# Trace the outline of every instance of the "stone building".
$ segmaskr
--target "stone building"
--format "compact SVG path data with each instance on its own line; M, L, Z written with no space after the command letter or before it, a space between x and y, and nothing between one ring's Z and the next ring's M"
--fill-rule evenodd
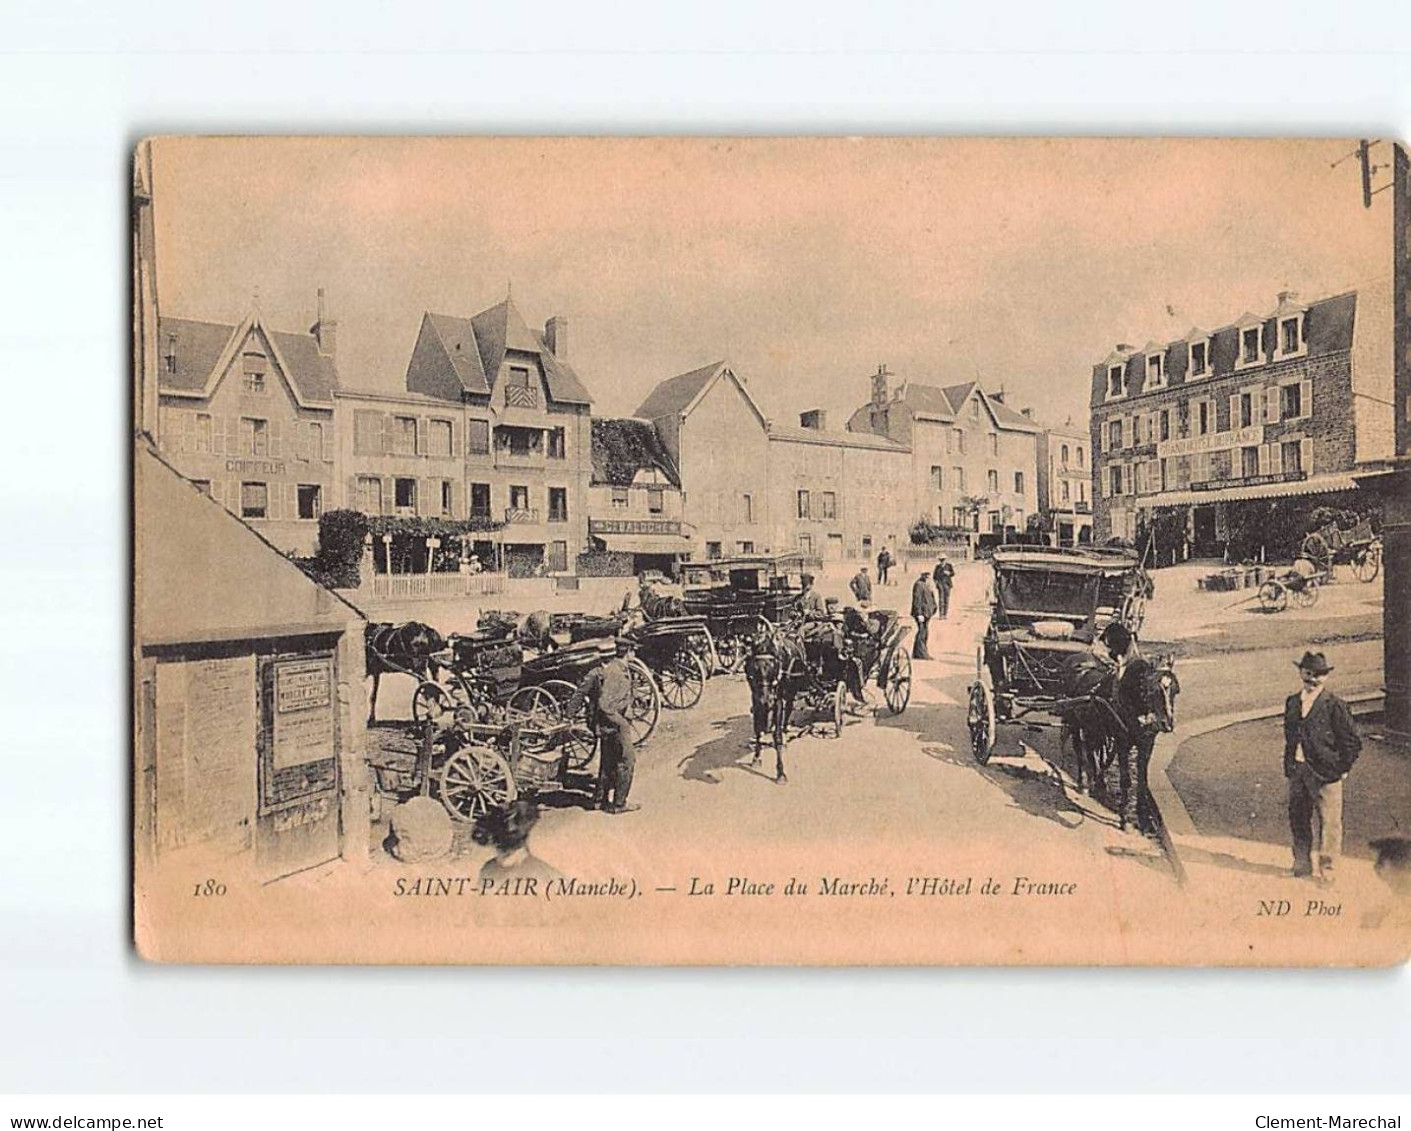
M1302 304L1295 293L1284 291L1269 314L1248 314L1214 331L1195 328L1178 341L1153 341L1139 349L1123 343L1091 370L1091 430L1095 538L1135 538L1140 527L1159 515L1183 522L1190 553L1216 556L1226 549L1236 508L1246 502L1300 496L1324 496L1334 506L1356 485L1351 473L1357 464L1391 454L1391 357L1388 312L1353 291Z
M512 300L508 299L469 318L426 312L406 371L406 394L350 392L338 399L341 463L339 474L346 506L374 514L468 519L482 524L510 573L571 572L577 555L588 548L587 493L591 470L590 394L567 360L567 320L551 317L541 334L530 329Z
M1092 535L1092 522L1090 438L1085 428L1068 420L1064 425L1046 428L1037 436L1037 494L1039 510L1050 526L1052 539L1059 547L1090 543Z
M800 414L800 426L769 425L769 543L776 552L795 550L827 560L858 559L870 561L884 544L895 550L908 540L908 527L914 517L905 486L909 482L911 461L908 448L884 436L859 432L828 431L825 412L815 409Z
M769 455L768 422L744 383L725 361L719 361L658 383L633 415L652 424L682 483L682 519L695 558L708 558L762 552L771 547L767 513L769 486Z
M987 393L974 381L943 387L897 378L883 364L872 378L872 400L855 412L847 424L850 431L885 436L911 452L909 483L897 487L910 504L913 522L922 519L942 527L999 535L1009 531L1024 531L1029 516L1038 512L1037 439L1042 430L1031 418L1006 406L1003 392Z
M320 290L317 320L307 334L271 330L255 309L238 325L171 317L157 318L156 354L160 452L172 466L281 549L311 553L317 542L317 519L335 495L334 395L339 387L336 365L336 323L326 317Z
M580 562L580 572L623 573L639 574L647 569L670 574L691 548L682 531L682 493L679 475L651 423L636 419L594 418L592 422L592 475L588 491L588 528L591 550ZM611 556L599 566L589 567L587 562L600 556Z

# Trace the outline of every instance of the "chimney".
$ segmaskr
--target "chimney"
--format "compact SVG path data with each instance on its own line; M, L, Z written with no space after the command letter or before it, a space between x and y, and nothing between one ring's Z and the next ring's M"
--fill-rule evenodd
M1288 290L1278 291L1277 300L1277 305L1280 306L1290 302L1297 302L1298 297L1298 293Z
M545 340L548 348L555 357L563 360L567 360L567 348L568 328L566 316L554 315L545 324Z
M885 404L889 399L889 382L892 375L888 372L886 363L878 365L877 373L872 377L872 403L879 405Z
M814 408L800 413L800 423L803 428L820 432L826 430L826 410L819 408Z
M1020 410L1022 416L1029 419L1033 419L1033 411L1032 407L1025 407Z
M317 291L317 320L309 331L316 339L320 355L335 358L337 321L327 318L325 308L325 290L321 286Z
M1005 390L1003 386L1000 387L989 395L991 399L1001 404L1005 404Z
M1128 353L1132 352L1134 347L1127 343L1120 342L1115 346L1118 353Z

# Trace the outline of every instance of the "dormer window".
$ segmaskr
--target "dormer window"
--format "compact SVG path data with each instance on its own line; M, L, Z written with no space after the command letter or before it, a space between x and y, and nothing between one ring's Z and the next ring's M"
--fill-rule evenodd
M1273 316L1276 328L1274 357L1279 359L1304 355L1306 351L1306 318L1307 308L1296 301L1296 295L1288 291L1278 294L1278 305Z
M1109 401L1122 398L1128 395L1127 367L1129 360L1133 355L1132 346L1120 343L1113 352L1109 353L1102 363L1102 370L1105 374L1105 400Z
M1264 318L1247 312L1235 324L1236 344L1235 370L1242 370L1263 364L1266 359L1263 355L1263 337Z
M1249 328L1241 331L1241 362L1246 365L1257 364L1259 360L1260 338L1260 330L1256 328Z
M1108 373L1108 398L1119 397L1124 394L1124 366L1109 366Z
M1190 377L1200 377L1206 375L1209 369L1208 348L1208 343L1203 341L1194 343L1190 346Z
M1159 354L1148 355L1146 360L1147 372L1146 388L1159 388L1163 386L1164 382L1163 355Z

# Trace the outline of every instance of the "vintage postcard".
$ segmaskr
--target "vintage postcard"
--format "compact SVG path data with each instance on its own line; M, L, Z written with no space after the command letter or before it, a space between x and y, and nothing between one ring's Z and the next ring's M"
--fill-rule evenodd
M1411 952L1411 201L1405 151L1390 141L162 137L136 147L132 193L134 587L133 700L134 925L139 953L161 962L569 964L1392 964Z

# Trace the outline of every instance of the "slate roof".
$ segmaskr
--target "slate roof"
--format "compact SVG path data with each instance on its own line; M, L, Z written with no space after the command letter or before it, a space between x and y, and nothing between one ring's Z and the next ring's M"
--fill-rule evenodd
M491 393L507 352L514 351L535 355L541 360L550 398L556 402L588 405L592 403L591 394L571 366L548 349L542 335L530 329L511 299L507 299L469 318L429 312L423 314L440 338L454 380L464 392L483 395Z
M159 389L164 392L203 393L217 364L239 327L235 325L161 316L158 331L158 355ZM267 330L260 324L288 368L286 375L302 400L331 404L334 391L338 388L338 375L333 359L319 353L317 341L312 335ZM175 337L176 372L168 372L167 360L173 334Z
M652 425L645 420L595 417L591 421L592 485L628 486L632 484L639 471L649 468L659 469L671 484L680 487L679 476Z
M799 426L771 424L769 428L769 438L782 441L801 442L896 452L910 451L906 446L880 434L864 431L841 432L807 428Z
M721 360L658 383L634 414L638 418L653 420L682 413L706 385L726 363Z
M1307 305L1306 323L1307 357L1350 351L1353 345L1357 292L1352 291L1311 302ZM1197 383L1203 384L1233 373L1239 346L1239 322L1243 318L1216 330L1210 336L1210 360L1212 374L1197 379ZM1184 339L1168 343L1165 355L1166 389L1184 384L1189 366L1189 342ZM1122 404L1145 392L1146 375L1145 354L1137 351L1128 357L1125 364L1126 396L1120 399ZM1092 408L1106 404L1107 365L1099 362L1092 370L1090 401ZM1276 340L1277 320L1272 315L1262 319L1261 353L1266 360ZM1262 361L1261 365L1276 363L1275 359ZM1247 371L1252 372L1258 367L1252 366Z

